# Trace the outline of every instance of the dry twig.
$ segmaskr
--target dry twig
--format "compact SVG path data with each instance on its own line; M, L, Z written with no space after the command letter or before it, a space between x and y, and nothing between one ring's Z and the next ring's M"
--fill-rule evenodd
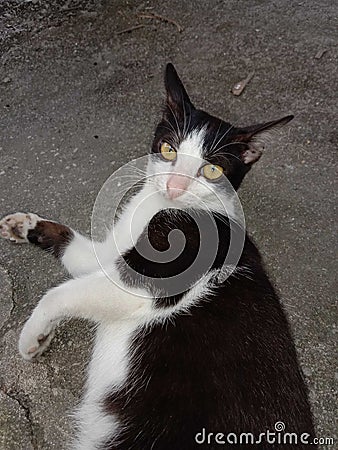
M250 82L254 75L254 72L251 72L246 78L236 83L233 87L231 91L233 95L237 96L241 95L241 94L249 82Z
M323 50L320 50L316 53L315 58L316 59L321 59L322 57L327 51L326 49L321 49Z
M165 22L170 23L177 27L178 31L181 32L183 31L183 28L179 23L172 19L159 15L155 13L139 13L138 16L140 18L145 18L159 20Z
M137 29L142 28L145 26L141 24L137 25L124 29L121 30L115 33L118 35L131 32L132 31Z

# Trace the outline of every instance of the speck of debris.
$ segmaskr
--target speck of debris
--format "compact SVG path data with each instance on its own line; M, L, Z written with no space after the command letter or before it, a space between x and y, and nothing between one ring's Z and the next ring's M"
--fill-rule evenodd
M232 94L236 96L239 96L244 90L249 82L250 82L254 75L254 71L253 71L244 79L236 83L231 90Z
M326 49L322 49L318 51L315 56L315 59L321 59L322 57L327 51Z
M306 367L304 367L303 370L303 372L306 377L310 377L312 374L312 370Z

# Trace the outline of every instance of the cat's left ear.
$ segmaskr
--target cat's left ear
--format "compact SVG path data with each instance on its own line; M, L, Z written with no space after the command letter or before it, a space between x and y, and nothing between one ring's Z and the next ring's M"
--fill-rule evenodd
M179 77L175 68L172 63L168 63L166 67L164 80L167 94L167 104L172 110L177 112L182 111L187 107L191 109L195 109L192 103L180 78Z
M280 119L273 121L244 128L237 128L235 138L237 142L243 142L248 144L248 146L241 154L241 158L244 163L250 165L256 162L261 156L265 146L268 142L272 140L274 134L282 127L292 120L294 116L291 114Z

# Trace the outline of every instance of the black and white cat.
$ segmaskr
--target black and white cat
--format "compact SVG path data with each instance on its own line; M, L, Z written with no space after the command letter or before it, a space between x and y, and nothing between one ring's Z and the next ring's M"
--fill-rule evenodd
M32 360L46 350L60 321L72 317L85 318L97 324L96 340L89 368L85 394L77 414L78 435L70 448L80 450L179 450L247 447L233 436L251 432L255 439L248 447L258 449L304 449L310 446L299 440L302 433L308 433L308 442L312 442L314 430L307 392L287 320L279 300L266 274L258 251L250 239L244 235L244 246L238 264L224 278L224 263L229 247L231 227L240 230L227 183L236 191L245 175L261 155L262 145L268 133L290 121L292 116L246 128L237 128L194 107L173 66L168 63L165 76L167 100L162 119L157 127L147 170L148 177L141 190L132 197L104 243L95 243L95 252L91 241L68 227L30 213L18 213L7 216L0 223L0 236L15 242L30 242L54 254L74 278L45 293L23 329L19 341L19 350L24 359ZM218 248L207 271L197 269L177 291L171 280L191 266L202 244L200 235L211 216L218 236ZM184 250L173 260L154 260L147 257L146 240L160 254L170 247L169 233L178 229L185 237ZM298 434L298 443L282 445L280 441L270 442L261 433L276 432L275 422L284 422L287 432ZM227 215L220 207L216 197L226 206ZM102 262L106 273L101 270Z

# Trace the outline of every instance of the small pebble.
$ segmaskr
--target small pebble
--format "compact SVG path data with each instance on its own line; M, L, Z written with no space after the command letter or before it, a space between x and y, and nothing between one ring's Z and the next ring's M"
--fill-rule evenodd
M308 368L305 367L303 370L303 372L306 377L310 377L312 374L312 370Z

